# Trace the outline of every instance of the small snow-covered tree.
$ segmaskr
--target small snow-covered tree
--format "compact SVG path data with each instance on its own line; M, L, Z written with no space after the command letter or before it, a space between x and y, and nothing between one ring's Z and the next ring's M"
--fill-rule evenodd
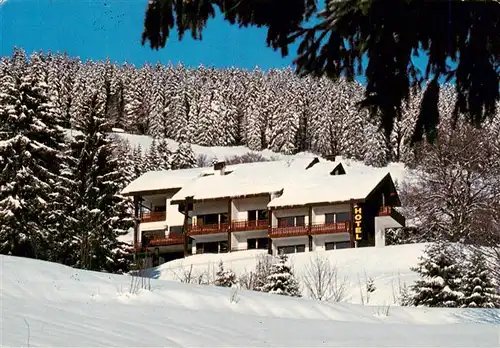
M267 276L266 281L262 288L262 291L265 292L282 295L296 297L301 297L301 293L299 287L299 285L295 277L291 268L287 263L287 257L285 254L281 254L277 263L273 264L271 269L271 273Z
M468 257L464 265L461 290L464 295L462 307L483 308L500 308L500 297L494 284L484 255L479 249L474 249Z
M420 274L422 279L416 281L412 287L414 293L413 300L413 304L434 307L459 307L463 300L464 295L461 290L462 269L460 263L460 253L457 247L450 243L446 242L438 242L425 247L424 255L420 257L420 261L417 267L411 269Z
M222 260L219 263L215 278L214 285L224 287L231 287L235 285L236 283L236 277L235 273L231 270L229 269L225 269Z

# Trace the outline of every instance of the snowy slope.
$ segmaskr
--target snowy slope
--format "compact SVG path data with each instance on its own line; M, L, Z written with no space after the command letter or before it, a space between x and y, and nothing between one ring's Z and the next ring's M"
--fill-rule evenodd
M293 347L379 347L383 346L404 347L498 347L500 316L499 310L479 310L391 308L387 317L381 308L348 304L328 304L240 290L231 302L232 289L201 286L158 280L151 280L151 291L129 291L132 277L82 271L51 263L0 255L1 277L1 305L0 346L89 347L93 346L152 347L260 347L268 346Z
M366 280L372 278L377 289L370 296L368 300L370 304L385 305L396 305L400 288L405 285L409 286L417 279L418 275L409 269L418 263L418 257L422 255L425 244L408 244L410 245L389 246L382 248L369 247L364 248L321 251L317 254L327 256L330 262L337 267L339 279L345 279L349 289L345 301L351 303L359 304L367 302L366 287ZM152 277L159 279L174 280L181 281L184 273L188 272L193 264L192 274L199 275L204 274L210 278L215 274L219 260L223 261L226 268L232 269L238 276L254 270L258 254L263 255L268 252L261 250L249 250L223 254L203 254L190 256L184 259L175 260L161 265L152 271ZM289 260L293 266L294 270L303 286L302 277L306 267L316 253L299 253L290 256Z

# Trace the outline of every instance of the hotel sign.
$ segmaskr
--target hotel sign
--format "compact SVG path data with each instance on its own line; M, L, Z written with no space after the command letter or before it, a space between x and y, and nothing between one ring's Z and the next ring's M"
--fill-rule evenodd
M353 213L353 220L354 232L355 240L358 241L362 240L363 231L362 226L363 214L362 216L363 211L362 207L358 206L354 206Z

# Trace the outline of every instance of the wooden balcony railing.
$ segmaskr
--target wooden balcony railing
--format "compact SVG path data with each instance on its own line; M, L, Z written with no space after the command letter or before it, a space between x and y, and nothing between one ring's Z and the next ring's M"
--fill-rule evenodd
M161 246L178 245L184 243L184 239L183 235L172 235L168 236L162 235L157 235L149 237L143 237L143 242L139 242L135 244L136 252L148 247Z
M168 235L170 236L162 237L155 237L149 241L149 245L154 246L163 246L174 245L183 244L184 242L184 236L182 235Z
M269 225L269 221L267 219L265 220L233 220L231 226L231 231L233 232L248 231L263 230L267 230Z
M308 235L308 226L294 226L290 227L274 227L270 229L269 236L272 238L290 237L297 236L304 236Z
M218 233L228 232L229 230L229 224L227 223L221 223L219 224L200 224L190 225L188 228L188 235L200 235Z
M311 227L311 235L327 234L336 233L344 233L349 232L349 222L339 222L335 223L331 223L313 224Z
M390 206L382 206L379 212L379 216L387 216L391 217L396 221L402 226L405 226L405 217L392 207Z
M161 211L159 212L152 212L142 213L141 220L142 223L152 222L165 221L166 219L166 211Z

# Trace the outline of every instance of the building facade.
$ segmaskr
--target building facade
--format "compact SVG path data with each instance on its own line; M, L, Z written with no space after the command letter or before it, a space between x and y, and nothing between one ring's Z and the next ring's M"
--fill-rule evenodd
M213 169L209 168L176 171L156 172L156 177L163 176L161 184L147 189L141 189L141 181L154 186L154 178L140 178L124 190L124 194L134 196L136 218L137 222L134 235L134 242L138 252L149 254L154 265L169 260L193 254L233 252L252 249L263 249L272 254L342 249L347 248L385 245L385 229L405 226L404 218L393 208L401 205L390 174L381 172L364 174L346 173L342 163L313 159L296 160L293 164L282 161L235 165L227 168L224 163L217 163Z

